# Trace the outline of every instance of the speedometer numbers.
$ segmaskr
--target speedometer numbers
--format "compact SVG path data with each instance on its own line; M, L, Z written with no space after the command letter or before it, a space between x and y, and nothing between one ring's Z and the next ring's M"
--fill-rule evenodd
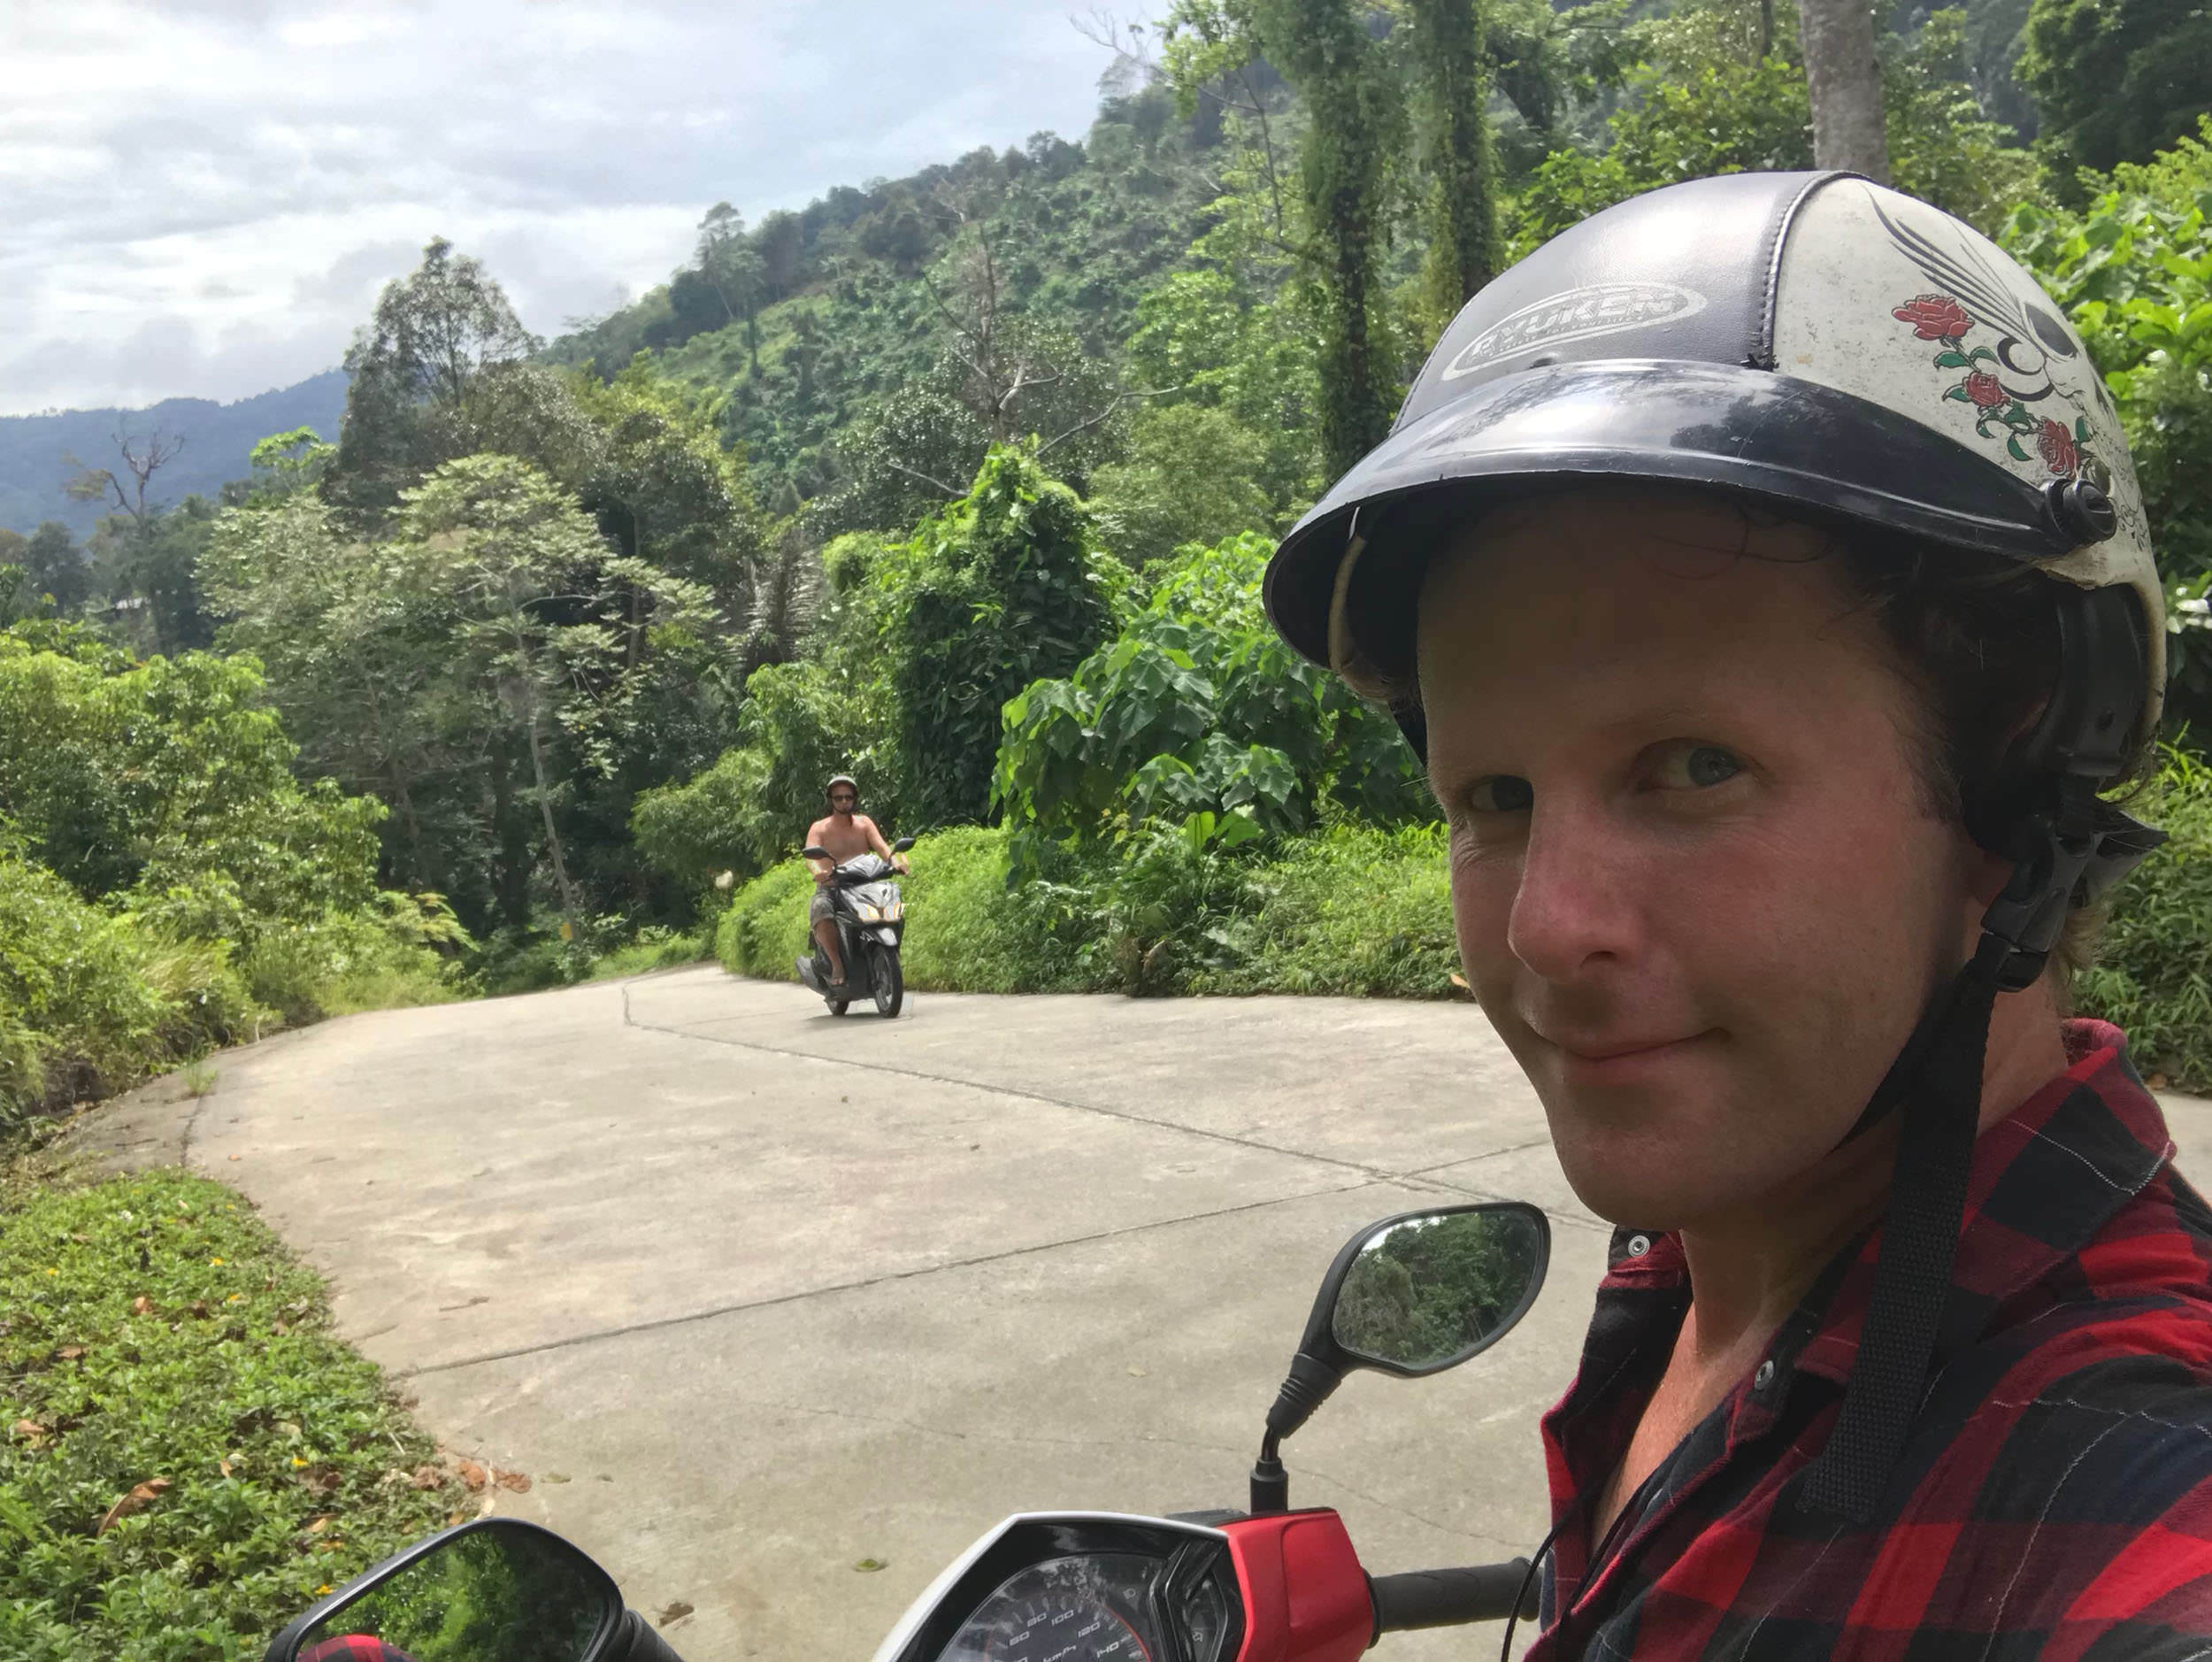
M1131 1554L1072 1556L1030 1566L1010 1578L974 1612L945 1655L945 1662L1164 1662L1137 1625L1152 1626L1143 1613L1156 1561Z

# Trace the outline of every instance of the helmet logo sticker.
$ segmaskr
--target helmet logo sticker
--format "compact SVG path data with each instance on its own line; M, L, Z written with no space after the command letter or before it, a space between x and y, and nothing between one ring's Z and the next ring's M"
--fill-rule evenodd
M2001 337L1996 345L1965 345L1965 335L1981 327L1954 296L1925 293L1893 310L1895 319L1912 327L1918 339L1941 344L1932 361L1937 368L1966 372L1943 396L1974 406L1976 432L1985 439L1993 436L1993 428L2004 432L2007 452L2019 463L2032 459L2024 442L2032 442L2049 472L2056 477L2081 473L2103 488L2108 485L2105 469L2087 450L2094 433L2086 419L2078 415L2071 425L2031 412L2027 404L2049 396L2053 389L2047 378L2038 387L2016 390L2003 377L2015 365L2008 348L2018 344L2012 337Z
M2030 463L2038 457L2054 477L2080 474L2108 490L2110 471L2090 450L2096 433L2073 397L2055 385L2051 365L2080 358L2080 347L2039 293L2029 299L1970 243L1947 250L1927 233L1886 212L1878 198L1873 211L1894 244L1935 288L1893 309L1893 317L1912 327L1918 340L1940 344L1934 366L1964 373L1942 396L1974 408L1976 434L1987 440L2002 432L2007 453L2015 462ZM2049 415L2030 408L2055 397L2066 406ZM2108 401L2101 379L2093 373L2088 379L2101 404ZM1968 347L1965 337L1978 328L1994 338Z
M1583 286L1556 293L1524 306L1492 324L1466 344L1440 373L1445 381L1463 377L1495 361L1526 350L1679 320L1702 312L1708 302L1703 295L1673 284L1646 281L1618 281Z

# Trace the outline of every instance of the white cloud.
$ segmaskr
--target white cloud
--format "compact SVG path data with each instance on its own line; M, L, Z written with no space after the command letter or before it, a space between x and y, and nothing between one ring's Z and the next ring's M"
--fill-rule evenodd
M685 256L703 207L726 197L752 219L843 184L901 174L987 143L1002 149L1045 127L1075 137L1088 122L1103 57L1049 0L672 0L618 5L612 0L38 0L0 10L0 55L11 66L0 128L0 412L144 402L178 394L235 399L332 365L385 281L404 273L433 235L482 256L540 333L658 281Z

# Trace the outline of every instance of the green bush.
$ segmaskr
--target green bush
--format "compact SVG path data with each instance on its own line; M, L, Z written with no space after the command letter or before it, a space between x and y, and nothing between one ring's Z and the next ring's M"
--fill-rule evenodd
M77 1189L40 1189L0 1213L0 1654L15 1662L150 1662L258 1658L270 1635L315 1597L449 1519L463 1494L433 1463L435 1450L394 1401L374 1367L333 1336L324 1289L230 1190L169 1170Z
M2162 1071L2181 1088L2212 1092L2212 764L2182 749L2169 748L2157 779L2135 812L2170 833L2170 842L2134 873L2118 892L2096 965L2076 980L2076 1002L2084 1013L2101 1016L2127 1030L2134 1059L2145 1072Z
M220 1043L251 1035L273 1016L255 1001L219 944L165 942L123 918L88 904L60 879L42 867L0 855L0 1125L49 1105L122 1088L170 1062L189 1058Z
M1196 976L1194 990L1440 998L1454 996L1450 979L1461 967L1451 914L1446 829L1432 823L1391 831L1345 825L1284 845L1281 855L1253 873L1257 911L1236 968Z

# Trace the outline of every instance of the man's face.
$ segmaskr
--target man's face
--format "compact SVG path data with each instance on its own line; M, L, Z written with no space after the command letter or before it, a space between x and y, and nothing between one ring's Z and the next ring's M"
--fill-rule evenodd
M840 787L828 792L829 805L833 813L839 815L849 815L856 811L857 799L856 793L849 788Z
M1540 1092L1566 1174L1583 1201L1606 1218L1660 1229L1693 1226L1768 1197L1819 1161L1855 1120L1940 979L1956 969L1982 907L1972 892L1980 867L1968 838L1926 810L1908 745L1912 699L1871 619L1848 610L1811 531L1759 527L1693 498L1656 496L1524 504L1488 519L1432 569L1420 600L1419 661L1432 780L1451 826L1453 896L1459 943L1479 1001Z

